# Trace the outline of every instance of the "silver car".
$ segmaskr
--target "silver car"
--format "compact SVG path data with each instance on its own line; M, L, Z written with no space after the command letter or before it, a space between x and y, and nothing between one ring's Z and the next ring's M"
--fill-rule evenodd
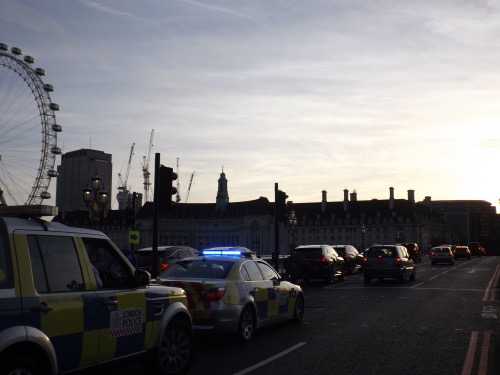
M381 280L385 278L394 278L400 280L400 282L405 283L407 279L414 280L416 276L416 269L414 261L411 258L406 247L399 245L375 245L368 248L364 253L364 267L363 265L364 279L365 283L369 284L373 278L377 278Z
M454 255L452 250L451 247L445 246L439 246L441 247L436 247L431 249L431 253L432 255L431 260L431 264L434 265L438 263L448 263L453 265L455 261Z
M181 287L187 292L188 308L191 313L195 330L232 332L242 341L246 342L254 337L256 329L262 326L284 321L301 322L304 312L304 297L301 287L283 279L274 268L247 248L241 247L220 247L203 250L199 256L179 260L160 274L153 283L164 285Z

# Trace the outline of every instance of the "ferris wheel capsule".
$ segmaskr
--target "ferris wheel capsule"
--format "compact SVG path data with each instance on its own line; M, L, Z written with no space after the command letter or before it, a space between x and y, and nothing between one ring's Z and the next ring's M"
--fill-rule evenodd
M47 92L51 92L54 91L54 87L52 85L48 84L44 84L44 86L43 86L45 91Z
M43 199L49 199L51 198L51 194L49 192L45 191L43 192L41 192L40 197Z
M59 175L57 171L52 169L53 170L49 170L47 173L48 176L51 177L58 177Z
M11 52L15 55L22 55L22 51L21 49L17 47L13 47L11 50Z
M51 152L56 155L58 155L62 154L62 152L61 148L60 148L56 146L54 146L53 148L52 146Z
M2 43L0 43L0 50L4 51L8 51L8 46L6 44Z
M35 59L31 56L25 56L24 59L25 62L31 64L35 63Z
M46 74L45 70L41 68L36 68L35 71L36 74L40 76L45 76Z
M63 130L62 126L58 124L53 124L52 126L52 130L56 132L62 132Z
M56 111L60 110L60 106L58 104L54 103L50 103L49 108L55 111Z

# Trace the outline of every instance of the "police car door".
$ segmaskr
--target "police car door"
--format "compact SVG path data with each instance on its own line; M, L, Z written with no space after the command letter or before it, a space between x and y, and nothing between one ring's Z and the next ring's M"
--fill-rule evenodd
M290 291L287 283L281 283L279 274L267 263L263 261L256 261L263 275L265 281L269 284L268 288L269 300L269 304L268 308L272 310L272 316L288 316L288 312L289 296Z
M19 270L21 290L26 325L40 329L48 337L55 350L58 361L59 371L65 371L95 363L97 354L99 331L93 325L87 313L86 306L96 298L94 291L86 289L86 270L81 268L80 254L75 243L74 237L67 233L35 234L20 234L21 231L15 231L14 234L19 264L23 265L23 269ZM31 272L25 272L31 264ZM29 256L24 250L28 248Z
M122 255L106 239L100 238L83 237L82 239L91 263L99 273L95 276L96 282L95 286L97 298L86 305L89 318L99 330L99 346L98 358L99 362L141 351L142 349L151 345L151 335L146 335L147 318L148 306L153 301L146 302L145 292L146 288L140 288L136 287L131 267ZM103 287L98 287L101 282Z
M258 318L260 320L265 320L276 317L278 314L274 300L275 296L272 280L265 280L261 270L254 260L249 260L244 263L243 266L247 271L250 276L251 281L250 282L252 290L251 292L254 297Z

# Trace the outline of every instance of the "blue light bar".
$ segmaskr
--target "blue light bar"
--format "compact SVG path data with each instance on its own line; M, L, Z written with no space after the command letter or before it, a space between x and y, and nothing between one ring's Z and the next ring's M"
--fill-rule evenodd
M203 255L220 256L239 256L241 255L241 251L237 250L203 250Z

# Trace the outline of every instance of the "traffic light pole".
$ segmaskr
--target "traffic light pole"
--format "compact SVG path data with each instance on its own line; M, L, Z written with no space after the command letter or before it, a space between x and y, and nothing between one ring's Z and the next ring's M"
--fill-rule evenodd
M159 187L160 173L159 174L160 166L160 154L156 152L155 157L154 191L153 200L153 225L152 248L152 278L158 276L159 267L158 252L158 236L159 214L160 199L159 198L160 191Z
M274 234L275 240L275 250L273 255L275 268L279 273L279 225L278 214L279 210L278 203L279 199L278 197L279 193L278 187L278 183L275 183L275 199L274 212L275 236Z

